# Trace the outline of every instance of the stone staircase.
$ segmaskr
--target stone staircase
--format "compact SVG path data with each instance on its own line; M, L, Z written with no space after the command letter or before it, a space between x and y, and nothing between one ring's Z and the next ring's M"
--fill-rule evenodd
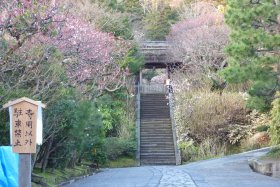
M170 115L170 110L168 104L168 99L166 99L165 94L141 94L140 121L140 165L175 165L176 163L174 144L171 122Z

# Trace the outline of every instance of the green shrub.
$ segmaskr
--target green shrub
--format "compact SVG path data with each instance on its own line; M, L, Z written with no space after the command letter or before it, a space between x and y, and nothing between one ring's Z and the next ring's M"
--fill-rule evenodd
M278 146L273 148L263 157L265 158L276 159L280 159L280 146Z
M170 32L171 28L171 24L177 21L178 20L178 16L176 12L169 7L164 8L166 9L155 11L151 11L146 14L144 18L144 27L146 31L147 38L153 40L164 40L166 39L166 35Z
M271 126L269 130L269 133L271 138L271 142L273 145L277 145L280 144L280 99L278 98L274 100L272 104L273 106L272 110L271 111L272 118L272 122ZM277 95L279 96L279 92Z
M67 97L50 104L44 113L44 124L45 137L49 137L50 141L46 141L42 146L39 153L48 157L47 147L52 146L52 151L49 156L47 166L55 168L73 167L80 160L85 159L89 161L93 161L93 147L101 148L99 152L101 154L105 134L102 126L101 117L97 111L94 103L88 100L77 101L73 98ZM103 162L100 155L100 160L95 158L95 162Z
M268 125L261 125L257 127L256 130L258 132L267 132L269 130L270 126Z
M197 143L203 142L206 138L219 138L221 142L230 142L228 134L229 136L230 127L238 125L241 126L246 126L248 122L246 115L245 102L243 98L240 94L236 93L232 93L226 92L221 95L217 93L197 91L192 92L190 91L176 95L176 109L175 111L176 123L178 127L179 135L183 134L187 134L191 138Z
M226 151L226 145L225 143L221 143L219 139L217 138L206 138L205 140L198 145L194 145L193 141L183 142L180 143L179 147L180 147L182 159L184 162L189 161L194 161L212 158L221 156L225 155Z
M130 72L134 74L135 75L137 75L142 68L143 68L144 64L144 58L142 54L141 55L137 47L132 47L134 48L131 48L120 63L121 67L124 68L128 67Z
M104 15L97 20L97 26L102 29L101 30L105 32L112 33L114 36L123 38L124 39L129 40L133 39L132 25L128 17L128 16L122 14L114 13L110 13L112 14L108 14ZM114 18L111 17L113 16Z
M105 145L105 149L106 157L110 160L114 160L122 156L124 156L133 157L135 153L136 149L136 146L134 141L130 140L125 140L120 138L114 137L110 137L106 139Z
M267 132L258 132L256 133L250 137L249 137L246 139L242 140L241 144L241 148L246 151L251 150L258 149L262 147L266 147L270 144L269 143L270 138Z
M194 145L193 141L183 141L179 143L179 149L180 147L182 161L185 162L192 160L195 158L198 152L198 148Z

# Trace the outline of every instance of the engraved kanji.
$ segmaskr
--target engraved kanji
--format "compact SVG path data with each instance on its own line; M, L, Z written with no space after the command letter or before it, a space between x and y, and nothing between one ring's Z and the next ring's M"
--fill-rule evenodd
M31 139L27 139L26 141L25 139L25 145L29 144L31 147L32 143L32 140Z
M15 122L15 126L16 128L20 128L21 126L21 121L20 120L16 120Z
M32 129L32 121L27 121L26 124L26 126Z
M33 113L34 114L31 109L26 110L26 111L25 115L26 113L31 121L32 118Z
M17 109L19 108L15 108L14 111L14 116L16 116L16 118L17 118L22 115L24 115L22 113L22 109L21 108Z
M21 131L22 130L18 129L14 131L15 137L21 137Z
M22 146L20 141L18 140L20 139L17 139L14 145L15 147L18 146Z
M32 131L26 131L25 136L32 136Z

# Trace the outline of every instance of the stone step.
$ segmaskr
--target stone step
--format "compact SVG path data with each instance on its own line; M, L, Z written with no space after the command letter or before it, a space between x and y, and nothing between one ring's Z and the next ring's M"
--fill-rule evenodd
M159 141L144 140L140 139L142 140L140 140L141 146L151 147L156 146L154 147L159 146L165 146L163 147L173 146L173 141L171 142L172 141L168 142L170 141L166 142L164 142L157 140Z
M174 145L173 142L171 142L172 141L174 140L170 138L170 139L170 143L169 141L163 142L158 139L159 140L150 140L148 139L144 140L142 139L140 140L141 146L151 146L158 147L156 146L161 147L159 146L164 147L172 146Z
M161 130L166 131L166 130L170 130L172 129L171 125L167 125L163 124L164 125L157 124L159 125L152 125L154 124L147 125L141 124L140 128L141 126L141 128L147 130L151 130L149 129L155 130L156 133L158 129L160 132Z
M150 119L154 118L154 116L141 116L142 119ZM158 116L158 119L161 119L166 117L168 116Z
M173 144L167 145L161 145L151 144L150 146L146 144L144 144L140 146L141 149L146 150L174 150L174 148ZM140 151L141 153L141 150Z
M141 131L141 137L149 138L152 137L161 138L165 139L163 138L173 137L173 135L169 132L162 133L156 132Z
M149 138L154 139L152 138L157 139L163 138L160 140L163 141L166 139L164 138L170 138L174 136L170 133L169 135L164 136L155 134L151 136L147 135L143 135L141 133L141 136L143 136L143 140L144 138L147 139Z
M159 158L164 159L170 159L170 157L175 157L175 153L173 149L173 153L172 151L161 152L159 151L151 152L147 151L143 152L140 153L140 157L144 158L148 158L146 159L154 157L161 159Z
M171 140L173 140L173 138L172 134L169 134L165 136L161 135L156 135L156 134L153 136L145 135L141 135L141 140L157 140L163 142L163 141L168 142Z
M169 117L170 117L170 113L168 112L162 112L158 113L152 112L148 112L150 113L143 113L140 115L141 119L145 119L145 117L149 117L149 119L157 118L158 119L163 119Z
M165 104L166 103L157 104L153 103L145 104L142 103L140 106L141 108L140 109L146 108L144 109L147 110L151 109L151 110L156 108L169 109L170 109L169 105Z
M140 140L141 147L153 147L157 148L158 147L169 148L174 146L173 142L144 142Z
M158 122L167 121L171 122L171 120L169 117L162 119L156 119L158 118L146 120L142 120L140 121L153 123L155 122Z
M160 128L170 128L171 130L171 124L162 123L154 124L144 123L140 123L141 127L146 128L150 128L148 127L153 128L159 128L160 131Z
M160 153L164 155L166 155L168 153L169 154L173 154L174 156L175 152L173 148L173 150L171 149L167 149L169 150L143 150L141 151L141 155L148 153L152 154L150 153L154 154L152 153Z
M145 105L158 106L166 106L167 105L168 106L169 101L167 100L156 100L153 99L149 100L141 100L140 103L141 105Z
M146 119L141 119L141 124L171 124L171 120L165 120L166 118L161 119L153 118L155 119L144 120Z
M175 159L173 160L174 159L166 160L167 159L159 160L143 159L141 159L140 164L143 165L176 165L176 163Z
M161 129L159 130L155 128L147 128L149 127L143 128L143 126L140 130L141 135L152 135L156 134L157 135L162 135L160 134L164 135L168 134L172 135L172 130L171 128Z
M146 111L141 113L141 116L146 115L152 115L156 117L154 118L158 118L158 116L164 116L169 117L170 113L170 111L168 110L164 110L166 111L156 109L154 110L147 111L146 109Z
M170 117L170 112L168 111L156 111L158 112L152 111L148 111L150 112L142 112L140 116L150 116L151 118L155 117L153 118L158 118L160 116L161 118L165 118Z
M140 103L143 107L143 105L154 106L169 106L168 103L170 103L166 100L156 100L152 99L150 100L141 100Z
M171 123L164 122L160 123L148 123L140 122L140 125L144 127L171 127Z
M152 118L148 120L142 119L141 118L141 122L140 120L141 124L156 124L154 125L159 124L167 124L171 125L171 121L163 120L166 118L161 119L153 118L155 119Z
M147 153L159 153L164 155L171 154L175 154L175 153L174 149L159 150L152 149L154 150L151 149L149 150L141 150L141 155L143 155Z
M141 101L140 99L140 104L159 104L157 105L166 104L170 102L168 100L164 100L152 99L142 99Z
M170 115L169 100L167 99L165 94L141 94L140 113L141 120L140 127L140 159L141 165L175 165L176 163L174 147L172 128L171 124Z
M175 155L171 156L167 155L169 156L161 156L157 155L153 156L146 156L142 155L142 157L140 154L140 159L143 160L149 161L152 162L158 162L158 161L162 162L166 161L174 163L173 162L175 163Z

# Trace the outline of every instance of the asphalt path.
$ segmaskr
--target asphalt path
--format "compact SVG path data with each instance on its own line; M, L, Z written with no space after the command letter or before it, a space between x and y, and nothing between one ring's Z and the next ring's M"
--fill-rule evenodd
M263 149L257 150L239 154L223 157L223 158L207 160L193 163L185 165L179 167L186 172L190 174L193 180L198 187L280 187L280 178L274 178L267 176L262 175L258 173L253 172L248 165L248 159L259 157L263 155L270 150L268 147Z
M280 179L266 176L253 172L248 165L248 159L258 157L266 153L270 149L268 148L258 150L219 158L201 161L179 166L147 166L127 168L109 169L104 169L100 172L84 179L71 184L66 185L66 187L280 187Z

